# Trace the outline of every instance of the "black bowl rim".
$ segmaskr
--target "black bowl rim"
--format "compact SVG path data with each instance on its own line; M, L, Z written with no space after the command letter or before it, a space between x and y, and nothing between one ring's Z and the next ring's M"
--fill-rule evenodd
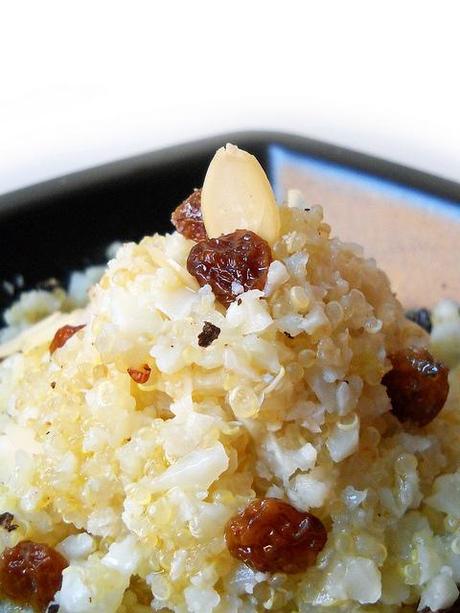
M49 201L79 191L126 179L134 173L148 169L153 166L166 168L179 159L186 158L218 148L227 142L233 142L252 151L266 168L268 164L268 148L272 145L279 145L295 152L336 163L342 166L357 170L446 199L460 206L460 183L393 162L329 143L294 134L282 132L252 130L225 133L125 158L55 178L0 195L0 217L5 217L16 212L21 208L38 206L45 200Z

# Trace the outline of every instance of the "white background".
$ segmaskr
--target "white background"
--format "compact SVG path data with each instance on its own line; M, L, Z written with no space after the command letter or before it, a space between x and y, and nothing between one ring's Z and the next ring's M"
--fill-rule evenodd
M190 139L236 129L275 129L303 134L369 152L460 181L459 12L457 2L389 1L338 2L295 0L136 1L0 1L0 193L81 168Z

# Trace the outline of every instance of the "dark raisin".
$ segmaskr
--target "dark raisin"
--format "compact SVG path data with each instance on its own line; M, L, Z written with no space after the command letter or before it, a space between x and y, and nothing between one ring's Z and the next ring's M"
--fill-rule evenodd
M135 382L139 384L143 384L147 382L150 377L151 369L148 364L144 364L138 369L132 368L128 368L127 371L130 376Z
M383 377L382 382L386 387L388 395L391 401L393 414L397 417L400 422L409 422L419 426L424 426L431 422L441 410L445 403L449 391L448 376L448 369L440 363L435 361L431 354L426 349L413 349L409 348L397 352L389 356L393 368Z
M58 349L63 347L68 340L81 329L85 327L85 324L76 326L66 325L58 329L49 347L49 350L51 354Z
M290 339L294 339L294 336L289 333L290 332L285 331L283 332L286 337Z
M201 241L191 249L187 263L187 269L197 280L200 286L210 285L218 301L226 307L236 298L239 293L253 289L264 289L269 266L272 260L270 247L266 241L251 231L243 230L236 231L218 238Z
M171 220L177 231L187 238L198 242L207 238L206 230L203 221L201 209L201 189L196 189L193 193L188 196L175 210L172 215Z
M227 546L232 556L244 562L247 566L262 572L271 572L298 573L313 565L319 552L324 548L327 538L327 532L321 521L310 513L298 511L288 503L274 498L254 499L242 513L230 519L225 530L225 535Z
M201 347L208 347L213 341L217 339L221 332L220 328L209 322L205 321L203 327L202 332L198 336L198 345Z
M13 523L14 517L11 513L7 512L3 512L5 513L0 514L0 525L1 527L9 532L11 532L17 529L18 525Z
M425 308L419 309L411 309L406 312L406 317L410 320L414 322L424 329L426 332L431 333L432 327L431 314L429 310Z
M49 605L46 611L46 613L58 613L60 607L59 606L57 603L53 603Z
M42 612L53 599L55 594L61 587L63 570L68 566L68 562L57 551L45 544L40 544L29 541L22 541L14 547L5 549L0 558L0 589L3 595L16 602L34 607Z

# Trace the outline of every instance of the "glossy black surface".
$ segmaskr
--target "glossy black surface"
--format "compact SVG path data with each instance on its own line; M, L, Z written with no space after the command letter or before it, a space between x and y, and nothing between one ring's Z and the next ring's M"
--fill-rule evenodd
M53 276L64 282L69 271L101 260L105 246L115 240L136 240L148 233L169 231L171 227L169 219L172 210L193 188L201 185L208 164L216 149L227 142L232 142L256 155L263 165L267 164L269 146L277 143L292 151L339 163L345 166L365 171L460 203L460 188L458 184L397 165L331 145L292 135L264 132L244 132L223 135L131 158L70 175L0 196L0 310L15 298L2 287L3 280L13 282L18 273L24 277L26 288L34 287L36 283Z

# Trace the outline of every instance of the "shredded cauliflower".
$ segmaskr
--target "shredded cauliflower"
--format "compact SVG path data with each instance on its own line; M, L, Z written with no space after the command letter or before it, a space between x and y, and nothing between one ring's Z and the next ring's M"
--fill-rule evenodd
M23 332L0 365L0 511L13 513L18 530L0 532L2 548L28 538L54 546L70 561L55 599L62 613L174 611L182 612L321 611L390 611L445 608L457 599L460 574L459 370L451 370L451 394L445 408L430 425L417 431L403 427L391 414L389 400L380 379L390 367L387 354L404 346L427 346L429 337L406 318L384 274L354 246L332 238L319 206L306 211L296 206L300 199L291 195L290 206L280 206L281 237L273 246L273 260L265 289L245 292L226 310L216 302L209 286L200 288L185 266L192 243L179 234L146 237L138 244L121 245L84 307L79 291L78 311L43 321ZM256 496L280 497L301 510L312 510L328 528L328 541L315 566L296 576L255 572L229 555L224 538L225 523ZM62 323L86 325L50 356L48 345ZM16 314L31 300L44 315L55 309L36 293L23 299L7 316L17 326ZM205 321L217 326L221 333L206 349L197 345ZM147 383L135 384L126 370L146 364L152 369ZM440 309L439 322L435 321L432 342L435 347L446 320Z

